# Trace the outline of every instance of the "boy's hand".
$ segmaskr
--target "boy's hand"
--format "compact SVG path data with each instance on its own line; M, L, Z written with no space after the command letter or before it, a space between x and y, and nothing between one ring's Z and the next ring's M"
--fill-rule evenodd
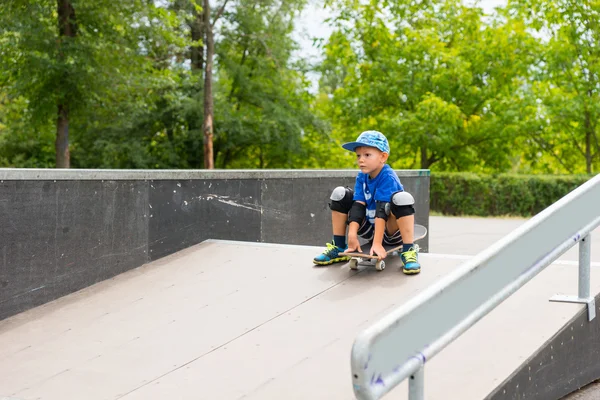
M387 253L382 244L378 244L374 243L371 249L370 253L371 257L373 255L377 255L379 260L386 258L387 254Z
M346 253L355 252L362 252L362 250L360 247L360 243L359 243L357 235L355 235L349 234L348 239L348 249L347 247Z

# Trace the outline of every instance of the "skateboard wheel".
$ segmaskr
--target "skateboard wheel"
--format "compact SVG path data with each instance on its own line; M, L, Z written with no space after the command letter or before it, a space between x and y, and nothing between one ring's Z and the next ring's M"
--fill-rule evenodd
M384 270L385 268L385 261L383 260L381 260L376 263L375 268L380 271Z
M350 269L354 270L358 269L358 260L356 259L352 259L349 261L349 265Z

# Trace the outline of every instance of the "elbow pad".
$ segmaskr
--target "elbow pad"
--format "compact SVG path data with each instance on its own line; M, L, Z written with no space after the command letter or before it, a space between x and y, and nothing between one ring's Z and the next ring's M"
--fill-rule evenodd
M362 223L366 215L366 205L364 205L360 203L355 201L352 206L349 213L349 217L348 219L349 223L353 222L357 222L358 224Z
M388 202L376 201L376 212L375 217L377 218L381 218L387 221L388 217L390 213L390 205Z

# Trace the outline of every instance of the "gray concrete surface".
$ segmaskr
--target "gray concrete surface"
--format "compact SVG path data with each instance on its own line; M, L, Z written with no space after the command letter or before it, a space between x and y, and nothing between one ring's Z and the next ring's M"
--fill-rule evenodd
M422 254L423 272L419 276L405 277L392 261L382 273L368 267L354 273L345 265L314 267L310 260L322 248L318 247L213 241L203 243L0 322L0 395L24 400L80 398L93 399L352 399L349 363L350 349L357 332L458 266L463 261L507 234L525 220L431 217L431 254ZM576 248L540 274L431 360L425 369L427 399L448 399L448 393L455 393L451 398L479 399L487 395L583 306L548 302L554 293L574 293L577 289ZM596 230L592 250L592 293L600 292L600 234ZM385 398L406 399L405 382Z
M444 253L452 257L456 255L465 256L473 256L508 234L528 220L520 218L471 218L430 216L430 251L437 254ZM578 249L576 245L562 255L555 264L575 265L578 258ZM592 235L592 262L600 263L600 227Z
M351 169L337 170L301 169L287 170L283 169L239 170L228 169L224 170L217 169L213 170L200 169L162 170L88 169L56 169L0 168L0 180L79 180L108 180L112 181L119 180L172 180L217 179L279 179L302 178L341 178L356 177L357 170ZM430 170L411 169L398 171L400 177L430 176Z

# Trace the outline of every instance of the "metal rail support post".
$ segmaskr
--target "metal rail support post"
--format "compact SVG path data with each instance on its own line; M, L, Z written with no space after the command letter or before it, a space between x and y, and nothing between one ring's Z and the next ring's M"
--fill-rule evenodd
M595 309L595 300L593 296L590 296L590 279L591 257L591 233L582 238L579 244L579 271L578 292L578 296L555 295L549 300L556 302L563 302L587 304L588 310L588 320L591 321L595 318L596 314Z
M424 400L424 366L420 367L415 373L410 376L409 385L409 400Z

